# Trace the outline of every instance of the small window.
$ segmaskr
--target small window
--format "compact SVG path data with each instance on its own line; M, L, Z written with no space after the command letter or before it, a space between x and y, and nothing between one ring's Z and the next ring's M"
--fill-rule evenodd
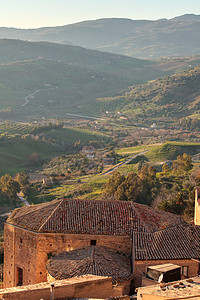
M182 271L181 269L182 275L184 275L186 277L188 277L188 266L182 266Z
M91 246L96 246L96 240L91 240L90 243Z
M23 242L22 238L20 238L20 244L24 243Z
M18 267L17 268L16 270L17 272L16 276L17 274L17 286L22 286L23 284L23 269Z

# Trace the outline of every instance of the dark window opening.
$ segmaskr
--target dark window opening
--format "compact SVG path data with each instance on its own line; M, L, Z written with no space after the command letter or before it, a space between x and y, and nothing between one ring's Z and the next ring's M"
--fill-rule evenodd
M20 244L24 243L23 242L22 238L20 238Z
M18 267L17 268L17 286L22 286L23 284L23 269Z
M91 246L96 246L96 240L91 240L90 243Z

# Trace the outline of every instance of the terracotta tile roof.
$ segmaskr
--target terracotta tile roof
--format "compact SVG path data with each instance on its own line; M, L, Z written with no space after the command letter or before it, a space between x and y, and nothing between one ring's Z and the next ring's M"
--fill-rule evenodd
M49 217L52 213L57 207L62 200L55 200L55 201L44 203L37 205L33 205L20 208L14 210L12 214L8 217L7 222L7 223L27 229L34 231L38 231L43 223L46 222Z
M49 274L57 280L66 279L70 278L84 275L88 274L102 276L107 276L112 277L113 283L116 283L117 281L122 282L132 278L131 269L131 264L130 257L124 254L117 252L113 252L110 248L95 246L84 248L62 253L59 253L49 259L47 263L47 270Z
M162 259L183 259L200 258L200 226L196 226L187 224L180 225L176 225L153 233L134 232L135 242L135 248L136 260L147 259L151 260Z
M173 214L156 210L147 206L131 202L119 201L103 201L77 200L64 200L57 200L47 203L23 208L15 210L7 220L8 223L34 231L41 232L84 234L119 235L131 236L133 232L153 232L177 224L181 223L180 217Z

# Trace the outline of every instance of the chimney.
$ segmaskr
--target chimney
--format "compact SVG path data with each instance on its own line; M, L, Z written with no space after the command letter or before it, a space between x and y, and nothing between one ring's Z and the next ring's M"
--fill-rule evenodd
M200 200L199 191L197 187L195 190L195 205L194 220L194 224L196 225L200 225Z

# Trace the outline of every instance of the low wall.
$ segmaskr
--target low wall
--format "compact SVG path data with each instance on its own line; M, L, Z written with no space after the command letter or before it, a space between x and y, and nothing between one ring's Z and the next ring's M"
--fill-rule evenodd
M99 298L103 299L108 298L113 296L112 282L112 278L108 277L104 277L89 275L84 276L66 280L54 281L53 293L54 297L53 299L80 298ZM46 300L50 300L51 290L51 283L40 283L40 284L18 287L4 289L0 290L0 298L3 298L5 300L39 300L41 299ZM117 296L121 296L120 292Z

